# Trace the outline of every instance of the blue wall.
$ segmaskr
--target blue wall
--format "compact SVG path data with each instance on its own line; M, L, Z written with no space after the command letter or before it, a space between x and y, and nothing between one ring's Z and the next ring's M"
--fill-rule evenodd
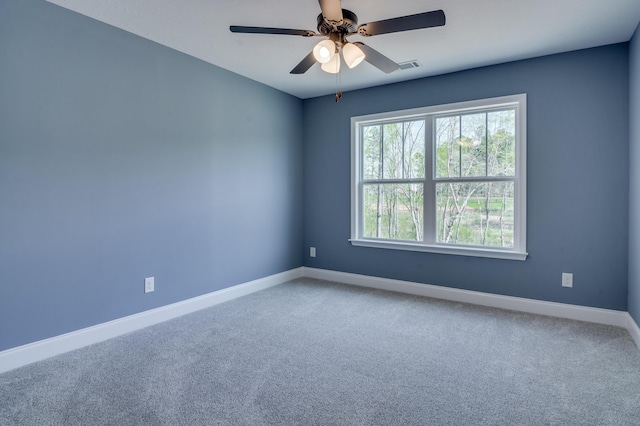
M640 24L630 43L630 184L629 261L629 278L628 311L638 324L640 324Z
M305 266L544 300L620 310L627 310L629 151L628 83L629 79L628 43L615 45L493 66L408 82L346 93L340 103L335 104L332 95L304 101L305 137L304 164L305 246L317 246L317 258L305 257ZM355 247L347 241L350 235L350 117L373 113L513 94L528 94L528 258L525 262ZM561 288L561 272L574 273L574 289Z
M301 266L302 262L302 102L298 99L180 53L41 0L1 0L0 5L0 351ZM145 276L156 276L156 292L146 295L142 293Z

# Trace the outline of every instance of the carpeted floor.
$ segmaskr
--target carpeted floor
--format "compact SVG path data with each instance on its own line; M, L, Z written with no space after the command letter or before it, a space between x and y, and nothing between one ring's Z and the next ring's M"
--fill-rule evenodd
M640 353L624 329L410 296L302 278L171 321L0 375L0 425L261 425L268 424L285 425L636 425L640 424Z

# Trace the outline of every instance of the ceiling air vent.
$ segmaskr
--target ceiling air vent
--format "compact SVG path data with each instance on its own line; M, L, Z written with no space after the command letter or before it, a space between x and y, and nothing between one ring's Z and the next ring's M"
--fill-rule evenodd
M410 69L417 68L421 66L419 62L416 60L413 60L404 62L398 64L401 70L405 70Z

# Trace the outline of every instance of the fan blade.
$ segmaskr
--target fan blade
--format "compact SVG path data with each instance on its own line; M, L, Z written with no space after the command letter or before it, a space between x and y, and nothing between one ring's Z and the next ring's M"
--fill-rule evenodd
M406 31L433 27L444 26L446 22L446 18L443 10L436 10L434 11L383 20L364 24L358 27L357 33L363 36L369 36Z
M293 69L290 72L290 74L303 74L313 66L316 62L316 60L314 56L312 51Z
M387 57L383 55L374 49L360 42L354 42L353 44L357 45L365 54L365 60L382 71L388 74L395 71L399 69L399 65Z
M314 32L309 30L287 29L283 28L256 27L248 26L230 26L230 31L236 33L274 34L303 36L308 37L318 35Z
M328 22L338 24L342 22L343 16L341 4L341 0L318 0L323 16Z

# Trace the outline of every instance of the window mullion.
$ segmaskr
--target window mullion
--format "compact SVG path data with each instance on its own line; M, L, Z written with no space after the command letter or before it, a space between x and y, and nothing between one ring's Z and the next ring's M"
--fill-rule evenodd
M356 174L358 180L357 187L357 213L358 215L356 219L357 223L357 231L356 236L358 236L364 231L364 216L362 213L364 210L363 206L364 198L364 187L363 183L364 173L364 129L362 126L358 126L358 136L357 153L358 161L357 159L358 166Z
M425 141L425 178L423 190L423 210L424 214L423 223L423 239L425 243L430 244L434 243L436 239L436 194L434 174L434 170L435 158L434 154L435 150L435 137L433 124L434 119L431 115L425 118L425 129L424 133Z

